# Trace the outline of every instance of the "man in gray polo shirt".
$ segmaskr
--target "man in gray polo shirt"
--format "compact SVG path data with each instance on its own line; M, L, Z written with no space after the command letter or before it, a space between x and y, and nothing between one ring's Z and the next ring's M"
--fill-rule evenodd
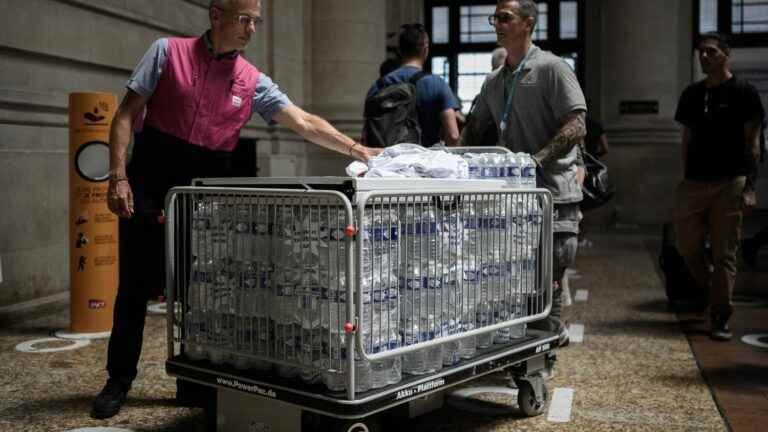
M585 99L572 69L560 58L532 44L532 33L538 18L537 4L529 0L500 0L493 15L489 16L489 22L496 30L498 43L508 51L505 66L494 71L484 84L468 123L462 134L462 145L468 146L496 144L482 142L483 135L490 128L496 128L500 138L498 144L516 152L530 153L537 164L537 184L553 192L554 214L553 307L548 319L533 323L531 327L560 333L560 346L568 343L567 331L561 319L561 282L566 268L573 263L578 245L577 237L581 215L578 205L582 198L581 188L577 178L577 169L579 146L586 134L585 123L586 106Z

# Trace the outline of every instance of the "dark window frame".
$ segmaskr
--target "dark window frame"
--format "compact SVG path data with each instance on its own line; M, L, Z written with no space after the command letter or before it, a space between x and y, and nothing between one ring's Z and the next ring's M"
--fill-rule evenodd
M732 30L733 19L732 14L733 0L717 0L717 32L727 35L731 46L736 48L743 47L764 47L768 46L768 32L742 33L734 33ZM700 0L693 1L693 36L692 45L694 49L698 47L698 39L701 34L700 29L700 19L699 15L701 9Z
M446 57L450 66L450 74L449 85L458 95L458 56L463 53L490 52L498 46L495 42L480 43L474 42L460 42L460 7L467 6L496 5L496 0L463 0L459 2L452 0L424 0L424 8L425 25L431 35L432 29L432 7L449 6L449 39L448 43L430 45L430 52L425 69L430 73L432 57ZM555 54L562 55L573 53L577 54L576 68L575 72L584 90L585 88L584 74L586 61L585 50L585 0L569 0L577 2L577 37L573 39L560 39L560 0L542 0L537 3L547 3L548 7L547 18L547 40L535 40L534 44L545 50L551 51Z

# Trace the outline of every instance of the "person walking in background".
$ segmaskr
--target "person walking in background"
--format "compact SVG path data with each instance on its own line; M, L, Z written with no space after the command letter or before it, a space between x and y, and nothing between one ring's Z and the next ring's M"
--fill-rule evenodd
M702 34L698 47L699 61L706 78L687 87L680 97L675 118L683 126L681 147L684 167L684 179L677 188L677 205L675 211L675 225L677 236L677 247L691 273L703 289L709 289L710 338L727 342L733 336L727 324L733 312L731 297L737 273L736 255L742 228L743 212L756 206L755 180L760 152L759 134L765 113L759 95L753 86L735 76L729 68L730 47L725 36L715 33ZM710 238L713 270L711 274L704 246L708 234Z
M430 146L440 141L442 137L447 146L456 146L460 137L457 123L456 112L459 108L459 103L447 83L439 76L423 73L424 65L429 54L429 37L423 25L416 23L401 26L398 42L398 48L402 66L389 73L372 84L367 94L366 101L386 88L395 84L412 82L415 86L416 112L421 133L421 145ZM369 122L372 116L367 109L364 115L366 119L366 129L370 128ZM373 142L366 142L367 145L373 145ZM367 136L366 131L362 135Z
M573 265L578 245L577 235L581 218L579 203L583 198L577 176L578 149L586 133L585 124L586 102L573 70L561 58L542 50L532 42L532 34L538 19L538 8L533 0L500 0L493 15L489 16L489 22L494 26L499 44L507 50L506 64L491 74L484 84L463 134L463 145L491 145L482 141L491 127L500 132L498 143L513 151L529 153L537 164L537 185L551 190L554 199L553 278L553 293L551 314L544 320L531 323L530 327L555 332L560 336L559 342L561 346L568 343L568 332L561 318L562 302L562 281L566 268Z

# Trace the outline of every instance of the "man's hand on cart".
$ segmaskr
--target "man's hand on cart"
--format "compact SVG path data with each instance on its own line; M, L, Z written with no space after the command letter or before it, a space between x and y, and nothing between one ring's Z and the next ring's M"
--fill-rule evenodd
M362 161L368 163L369 159L378 155L382 153L384 149L382 148L367 147L360 144L356 142L353 147L351 154L354 157Z
M134 215L134 205L132 189L127 178L110 178L107 196L108 209L119 217L130 218Z

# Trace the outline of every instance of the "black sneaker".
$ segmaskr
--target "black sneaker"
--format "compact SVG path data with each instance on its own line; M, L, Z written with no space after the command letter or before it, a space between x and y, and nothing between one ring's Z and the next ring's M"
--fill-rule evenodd
M713 319L711 323L711 329L710 338L714 340L721 341L730 341L733 335L729 328L727 321L722 320L718 319Z
M96 419L104 419L112 417L119 413L121 407L126 400L126 396L131 386L118 380L110 378L99 394L96 397L93 403L91 416Z

